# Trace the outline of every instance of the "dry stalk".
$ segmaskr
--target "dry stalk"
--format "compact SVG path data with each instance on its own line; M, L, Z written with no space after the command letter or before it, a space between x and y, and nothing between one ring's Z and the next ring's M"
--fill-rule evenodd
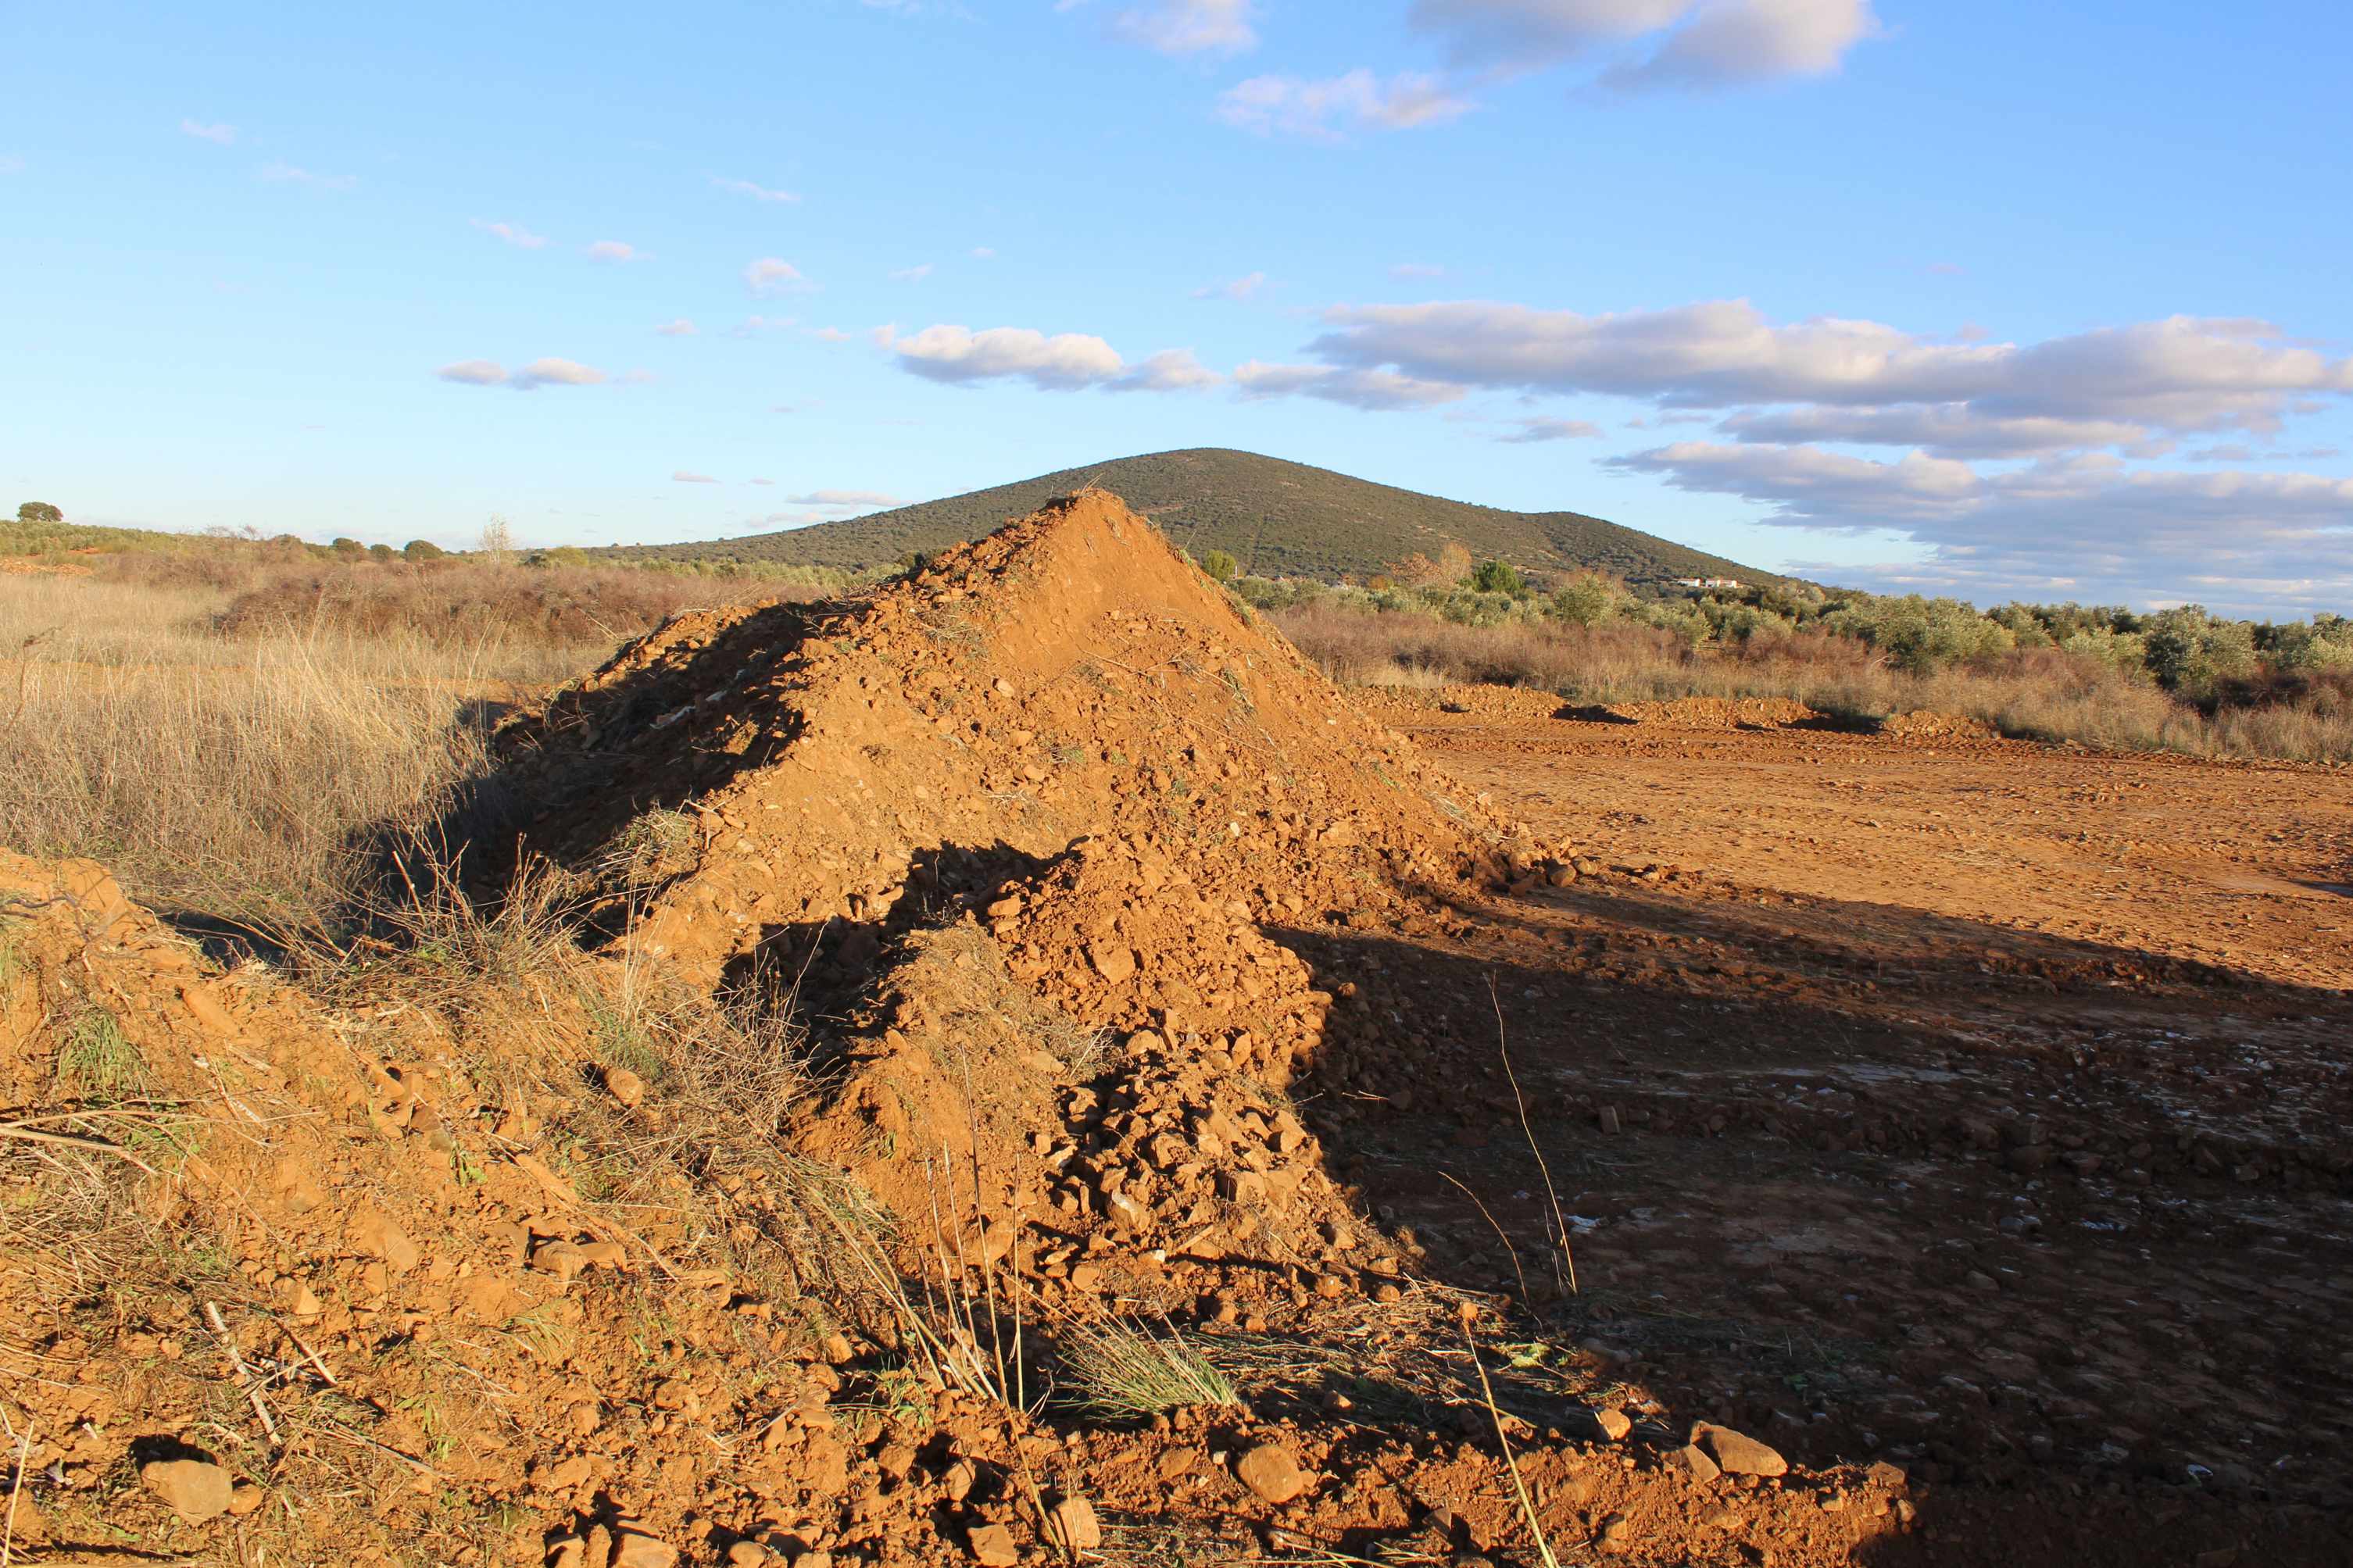
M1481 1199L1466 1185L1449 1173L1441 1170L1438 1173L1470 1199L1487 1221L1505 1247L1520 1286L1522 1303L1528 1301L1527 1285L1516 1251L1506 1234Z
M13 1542L18 1500L26 1485L30 1446L37 1422L28 1417L27 1427L20 1436L17 1460L12 1482L4 1532L0 1532L0 1568L7 1568L13 1561Z
M1492 1004L1497 1019L1499 1057L1514 1098L1515 1106L1525 1140L1542 1174L1556 1228L1558 1258L1567 1263L1567 1289L1572 1295L1578 1292L1567 1226L1553 1178L1530 1124L1525 1100L1509 1058L1504 1015L1493 973L1487 976ZM1556 1264L1556 1279L1559 1283L1559 1266Z
M250 1402L272 1446L280 1446L280 1438L275 1423L261 1395L259 1384L248 1365L216 1304L209 1301L204 1304L206 1314L226 1350L237 1374L238 1384Z
M1543 1531L1509 1444L1501 1412L1495 1401L1488 1375L1480 1356L1469 1319L1461 1319L1461 1327L1473 1366L1478 1374L1485 1404L1496 1432L1502 1455L1511 1479L1517 1504L1546 1568L1561 1568Z

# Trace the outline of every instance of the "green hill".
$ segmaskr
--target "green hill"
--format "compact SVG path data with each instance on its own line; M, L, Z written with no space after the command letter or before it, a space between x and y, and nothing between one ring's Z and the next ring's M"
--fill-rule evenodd
M650 546L621 546L601 552L623 558L777 563L853 569L889 564L911 551L933 551L977 537L1089 482L1111 489L1198 558L1213 549L1228 551L1246 574L1323 577L1375 574L1416 552L1433 558L1452 541L1480 558L1495 557L1543 573L1590 566L1617 574L1637 587L1687 577L1736 577L1746 582L1778 581L1773 575L1597 518L1568 511L1523 513L1442 499L1284 460L1240 451L1208 448L1141 455L839 521L723 541Z

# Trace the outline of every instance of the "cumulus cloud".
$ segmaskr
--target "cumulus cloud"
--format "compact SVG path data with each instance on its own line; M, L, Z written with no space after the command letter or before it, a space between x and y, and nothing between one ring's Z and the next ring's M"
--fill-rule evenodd
M670 478L674 482L702 484L712 484L719 482L715 477L681 468L674 470Z
M1043 390L1069 390L1101 384L1120 375L1126 369L1121 356L1100 336L1074 333L1046 334L1032 329L1002 327L976 331L960 325L941 324L902 337L888 327L877 330L877 342L896 356L902 368L928 379L950 383L972 383L1009 377L1026 380Z
M973 247L969 253L972 258L984 260L994 259L997 253L993 247L983 246Z
M834 325L811 330L810 335L823 342L843 342L852 341L857 334Z
M541 248L548 243L545 237L533 233L520 225L504 221L493 222L472 218L470 226L512 246L528 249Z
M1588 421L1554 417L1529 417L1515 421L1517 427L1515 433L1496 437L1497 440L1512 444L1529 444L1598 437L1604 434L1600 426Z
M1262 271L1254 271L1246 275L1222 283L1208 285L1193 290L1192 297L1198 299L1219 297L1238 301L1246 300L1257 294L1268 282L1267 274Z
M776 258L763 258L749 264L743 273L746 285L754 294L768 295L814 290L816 286L790 263Z
M183 118L178 128L183 134L225 146L233 144L237 139L237 132L234 127L226 123L204 123L190 118Z
M2043 416L2009 417L1975 414L1967 402L1847 408L1815 405L1735 413L1719 428L1743 443L1832 443L1918 447L1939 458L1995 458L2031 457L2051 452L2104 447L2121 447L2137 455L2154 456L2167 445L2141 424L2117 419Z
M321 190L340 193L354 189L358 183L357 176L349 174L327 175L280 162L264 165L258 176L266 182L295 184Z
M1219 100L1216 115L1227 124L1260 135L1285 134L1320 141L1337 141L1352 131L1404 129L1442 123L1471 110L1473 103L1449 89L1438 76L1405 71L1383 80L1368 69L1359 68L1336 77L1315 79L1272 74L1251 78L1227 90Z
M1602 74L1603 82L1620 89L1720 86L1757 80L1822 74L1837 68L1849 49L1879 30L1870 0L1415 0L1408 16L1410 27L1440 39L1456 67L1511 74L1546 68L1580 57L1635 48L1634 58L1619 60Z
M605 372L568 359L549 357L535 360L513 374L512 384L520 390L529 390L544 385L586 385L601 384L608 378Z
M1184 391L1214 384L1220 379L1187 351L1163 351L1132 366L1104 339L1087 333L1046 334L1028 328L999 327L975 331L962 325L940 324L906 336L890 326L875 329L874 341L910 373L946 384L971 384L1001 379L1021 379L1042 390L1068 391L1096 387L1117 391Z
M798 203L801 199L798 194L786 190L766 187L751 181L714 176L710 176L710 182L714 187L763 203Z
M1388 411L1430 407L1461 398L1464 389L1440 382L1414 378L1382 370L1337 370L1323 366L1271 363L1253 360L1235 368L1232 380L1246 397L1258 398L1289 395L1306 395L1368 411Z
M929 277L934 269L933 264L925 263L890 271L888 276L891 280L907 282L920 281Z
M901 499L892 494L871 490L843 489L827 489L785 497L788 502L799 505L841 509L880 509L899 505Z
M1838 69L1850 48L1880 30L1869 0L1705 0L1684 25L1672 33L1645 58L1614 67L1601 77L1604 85L1627 91L1671 88L1702 89L1767 80L1820 76Z
M1457 65L1526 69L1553 64L1606 45L1627 41L1671 26L1692 9L1694 0L1414 0L1408 17L1409 27L1440 37Z
M2295 398L2353 394L2353 361L2289 342L2267 321L2179 316L2030 343L1938 343L1881 323L1826 317L1775 324L1745 300L1719 300L1660 310L1590 315L1480 300L1335 308L1309 352L1337 368L1385 369L1469 388L1623 395L1690 409L1797 403L1860 410L1913 404L1965 405L1961 415L1947 410L1941 445L1959 445L1957 420L2094 420L2137 426L2145 438L2192 430L2274 429Z
M1879 462L1810 447L1683 442L1610 459L1610 466L1694 492L1736 496L1769 508L1766 521L1788 527L1857 531L1894 529L1927 549L1926 563L1901 570L1907 584L1987 598L2020 595L2168 602L2189 598L2242 607L2335 607L2353 593L2353 480L2307 473L2199 472L2134 468L2110 454L2074 454L1989 474L1960 461L1912 453L1892 462Z
M607 373L568 359L544 356L510 374L497 362L478 359L459 362L443 366L435 374L442 380L463 384L480 385L506 385L522 392L550 385L593 385L608 381Z
M1219 384L1224 378L1200 363L1191 350L1170 350L1154 353L1122 375L1105 384L1113 392L1137 391L1195 391Z
M644 254L627 243L608 239L593 242L586 247L586 253L590 258L618 263L627 263L646 258Z
M691 319L681 317L654 328L657 334L673 337L682 337L698 335L698 328Z
M1152 0L1151 4L1131 6L1117 13L1111 26L1115 36L1167 55L1238 54L1255 47L1259 40L1253 23L1258 7L1255 0Z

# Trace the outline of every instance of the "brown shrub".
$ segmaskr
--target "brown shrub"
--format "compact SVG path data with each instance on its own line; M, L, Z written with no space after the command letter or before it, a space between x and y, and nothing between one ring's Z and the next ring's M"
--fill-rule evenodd
M343 564L272 574L241 588L214 620L222 636L242 638L325 632L373 639L412 635L441 646L577 647L594 644L607 647L641 634L686 608L816 597L817 589L762 581L730 582L630 570L549 569L470 563Z
M2052 648L2022 649L1919 676L1896 669L1858 640L1815 632L1764 630L1739 643L1692 647L1672 631L1621 621L1588 627L1543 621L1473 627L1407 614L1361 612L1320 604L1272 612L1275 624L1336 681L1362 685L1495 684L1544 689L1586 702L1665 700L1686 696L1790 698L1827 712L1869 720L1923 708L1980 719L2010 736L2121 750L2172 750L2202 756L2245 756L2302 761L2353 761L2353 670L2293 672L2226 689L2207 712L2095 659Z

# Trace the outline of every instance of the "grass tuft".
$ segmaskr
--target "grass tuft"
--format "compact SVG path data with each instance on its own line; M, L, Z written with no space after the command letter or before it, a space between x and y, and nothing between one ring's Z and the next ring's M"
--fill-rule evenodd
M1240 1403L1232 1382L1171 1323L1159 1335L1142 1326L1117 1320L1092 1321L1071 1320L1058 1331L1062 1363L1070 1381L1070 1402L1076 1407L1114 1419L1137 1419L1190 1405L1230 1406Z

